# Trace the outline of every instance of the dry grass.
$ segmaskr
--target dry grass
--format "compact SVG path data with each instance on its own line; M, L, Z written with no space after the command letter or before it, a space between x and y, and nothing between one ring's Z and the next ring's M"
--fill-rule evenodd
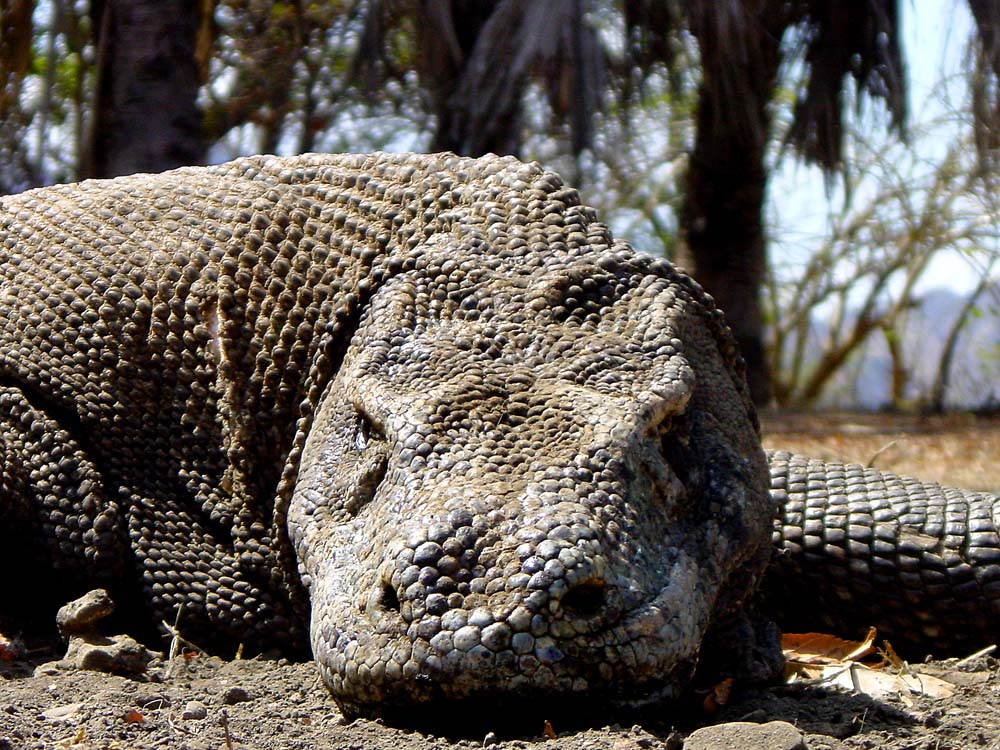
M880 469L952 485L1000 493L1000 417L976 417L969 415L952 415L941 417L911 417L887 414L849 414L839 413L797 414L768 412L761 415L766 447L784 449L825 459L875 465Z

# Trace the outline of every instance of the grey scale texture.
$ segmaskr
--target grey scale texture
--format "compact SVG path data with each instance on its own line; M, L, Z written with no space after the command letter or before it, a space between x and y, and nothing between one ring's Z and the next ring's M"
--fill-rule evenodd
M510 158L372 154L248 158L218 166L44 188L0 200L0 541L9 554L30 556L28 583L47 575L64 599L100 584L140 622L174 621L195 641L230 655L236 647L313 654L334 697L348 713L391 714L434 704L572 699L628 707L675 697L689 688L695 668L761 678L777 669L776 630L755 604L766 566L775 558L764 592L781 615L854 627L872 622L913 650L961 647L994 638L1000 571L994 498L783 454L765 456L733 338L710 298L684 273L615 239L558 176Z

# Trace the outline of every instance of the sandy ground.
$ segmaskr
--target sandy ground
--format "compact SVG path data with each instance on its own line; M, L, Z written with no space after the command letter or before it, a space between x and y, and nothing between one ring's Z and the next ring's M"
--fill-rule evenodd
M879 698L823 685L737 686L722 707L689 709L681 722L676 715L651 716L638 725L619 726L612 717L589 716L590 729L570 731L555 724L516 738L506 738L500 723L493 733L462 738L424 734L367 721L346 722L328 697L310 665L274 660L223 661L203 655L180 656L170 664L154 663L149 682L78 670L34 670L38 665L60 656L59 646L26 636L27 654L17 655L0 649L0 750L36 748L102 749L107 748L186 748L197 750L240 748L329 748L395 750L414 748L527 748L534 745L564 748L659 748L693 750L711 747L794 749L886 748L890 750L938 750L1000 747L1000 662L987 655L966 661L936 661L920 666L922 673L941 676L954 689L950 697L936 698L917 693L892 694ZM765 417L769 446L789 448L823 457L874 463L881 469L901 471L976 488L997 490L1000 484L996 469L1000 455L1000 419L955 418L930 420L842 415ZM726 722L753 723L749 730ZM726 746L725 732L738 734Z

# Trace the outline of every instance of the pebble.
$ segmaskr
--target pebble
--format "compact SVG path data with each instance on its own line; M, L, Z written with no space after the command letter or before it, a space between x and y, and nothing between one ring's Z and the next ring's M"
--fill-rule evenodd
M81 702L76 702L54 707L44 711L40 714L44 720L56 722L70 722L74 720L79 712L83 705Z
M203 719L207 717L208 711L204 703L197 701L188 701L182 713L182 719L189 720Z
M136 697L135 703L139 708L147 710L156 710L170 706L170 699L167 695L159 693L149 693L147 694L142 694Z
M807 750L803 735L792 725L786 722L773 721L762 724L743 722L733 722L700 728L687 737L682 750Z
M246 689L237 686L233 686L226 689L222 695L222 702L227 705L232 705L251 700L251 697Z

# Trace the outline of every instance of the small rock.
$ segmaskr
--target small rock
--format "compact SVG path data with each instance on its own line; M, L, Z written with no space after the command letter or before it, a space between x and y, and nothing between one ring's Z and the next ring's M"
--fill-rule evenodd
M60 672L61 661L51 661L38 665L33 671L33 676L35 677L54 676Z
M76 717L83 705L80 701L51 708L46 710L41 713L42 718L47 721L60 722L72 722Z
M806 744L809 750L848 750L847 746L835 738L823 735L811 734L806 735Z
M65 636L94 630L96 623L114 611L114 604L105 589L95 589L81 597L68 603L59 609L56 616L56 622L61 634Z
M251 700L251 696L249 695L248 691L241 687L235 686L226 689L222 695L222 702L227 705L232 705Z
M495 745L499 742L497 735L493 731L487 733L483 741L482 746L487 747Z
M150 661L156 658L156 654L150 651L128 635L117 635L108 638L97 635L71 637L65 658L60 663L70 668L110 673L127 676L139 676L144 674Z
M142 694L137 697L135 703L139 708L147 710L156 710L170 706L170 699L166 694L153 693L151 694Z
M611 750L643 750L660 744L657 740L640 727L634 725L630 731L631 736L625 737L620 737L614 740ZM673 746L676 750L680 750L680 744L675 743ZM668 737L666 747L671 747Z
M207 707L201 701L190 701L186 704L182 714L182 719L191 720L203 719L207 717L208 713Z
M738 719L738 721L751 723L762 724L767 722L768 718L768 713L763 709L756 709Z
M858 733L859 728L852 719L835 723L829 722L811 722L811 730L816 733L840 739L845 739Z
M701 728L689 735L683 746L683 750L805 750L806 746L802 734L792 725L786 722L774 721L763 724L744 722L733 722Z

